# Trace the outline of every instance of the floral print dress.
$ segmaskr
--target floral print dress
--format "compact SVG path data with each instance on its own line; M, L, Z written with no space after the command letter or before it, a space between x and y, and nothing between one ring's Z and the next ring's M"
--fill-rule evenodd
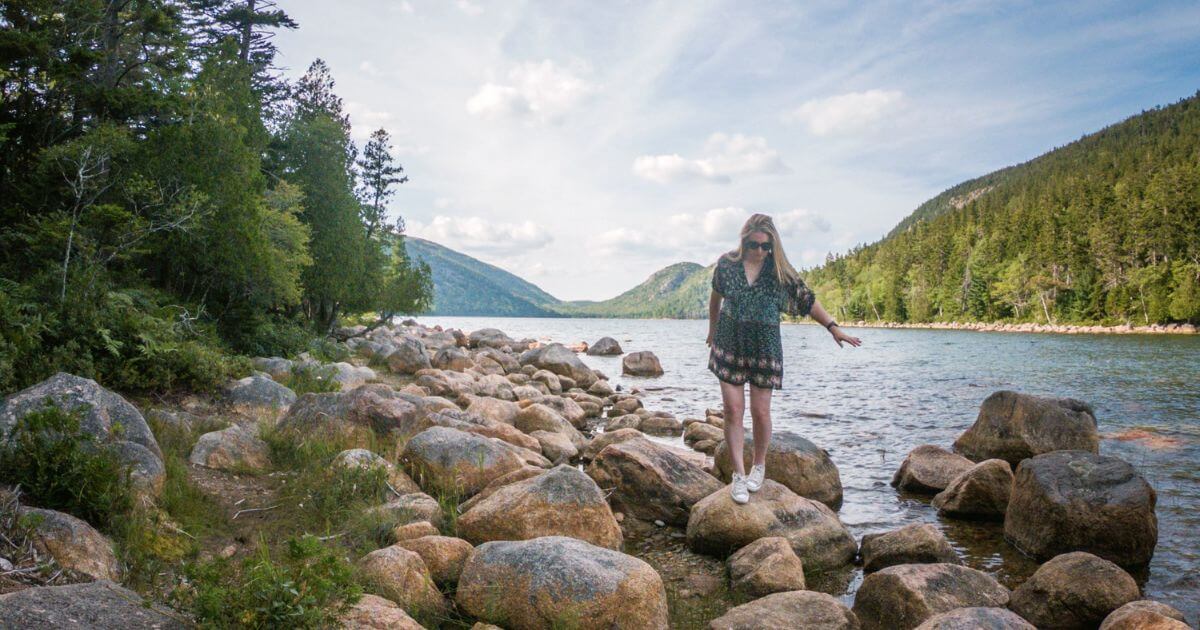
M727 254L720 256L713 274L712 288L723 297L707 367L722 381L737 385L748 383L760 388L782 389L783 360L780 330L780 311L786 309L798 315L807 315L813 303L812 294L802 282L791 290L791 300L776 278L773 255L768 256L753 284L747 281L742 261L730 259Z

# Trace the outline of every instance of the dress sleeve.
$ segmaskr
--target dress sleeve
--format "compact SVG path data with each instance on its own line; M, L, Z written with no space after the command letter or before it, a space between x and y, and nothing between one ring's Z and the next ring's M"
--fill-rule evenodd
M799 317L808 316L816 299L815 295L802 279L797 277L794 283L790 282L785 286L783 298L783 310L789 315Z
M711 285L712 289L724 297L725 295L724 271L723 266L724 256L721 256L718 260L714 268Z

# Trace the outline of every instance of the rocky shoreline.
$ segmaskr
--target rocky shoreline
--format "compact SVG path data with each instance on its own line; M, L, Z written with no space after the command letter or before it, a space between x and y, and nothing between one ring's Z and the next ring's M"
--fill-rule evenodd
M923 323L906 323L861 320L845 325L863 328L958 330L985 332L1051 333L1060 334L1151 334L1188 335L1200 332L1195 325L1187 323L1156 324L1141 326L1134 326L1130 324L1108 326L1094 325L1059 325L1032 323L933 322Z
M844 492L836 463L823 448L798 435L778 430L768 450L766 482L745 506L734 503L728 493L730 469L722 409L699 409L688 419L646 408L638 388L625 391L579 358L576 351L621 356L623 374L654 378L664 373L657 357L646 348L629 353L610 337L572 347L512 337L494 328L467 332L405 321L401 326L338 331L347 355L341 362L259 357L255 374L230 384L219 398L146 414L222 418L225 426L199 436L190 449L190 474L214 484L275 473L266 437L363 436L367 448L346 449L318 465L335 470L377 470L385 474L391 498L365 511L386 520L391 533L375 549L351 560L368 594L340 618L342 628L421 627L414 619L437 620L436 627L509 628L924 628L1140 627L1187 628L1178 610L1142 599L1134 574L1148 563L1158 540L1154 491L1132 465L1099 453L1097 421L1087 403L1001 391L983 400L977 422L949 447L922 444L907 455L891 481L898 491L927 495L943 518L1002 522L1006 543L1045 564L1013 591L963 560L936 525L912 525L857 540L838 516ZM45 611L46 601L69 601L77 614L117 626L141 598L115 584L123 575L110 541L80 518L40 509L46 527L34 535L59 565L102 586L91 590L72 585L35 586L0 596L0 623L51 628L62 619ZM0 441L24 411L50 398L68 406L88 405L99 420L81 426L103 440L118 440L135 471L139 491L151 504L163 486L163 454L140 409L89 379L60 374L0 402ZM301 373L324 375L333 391L298 395L285 385ZM840 599L857 573L865 576L851 602ZM180 613L165 611L164 628ZM103 418L120 418L119 433Z

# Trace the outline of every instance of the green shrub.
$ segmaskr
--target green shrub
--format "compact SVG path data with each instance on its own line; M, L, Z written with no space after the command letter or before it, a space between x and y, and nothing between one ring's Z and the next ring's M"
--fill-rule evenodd
M312 536L305 535L288 540L278 557L273 557L266 540L260 540L256 554L244 560L239 567L223 559L189 565L186 571L191 587L177 589L173 596L174 603L194 613L201 628L322 628L334 626L338 617L361 597L362 592L355 580L353 566Z
M313 358L326 363L345 361L351 354L350 349L344 344L340 343L333 339L328 337L324 337L311 340L308 351Z
M116 524L133 510L136 495L130 485L130 469L115 453L91 435L80 431L80 412L69 412L49 405L19 419L8 440L0 449L0 478L7 483L20 486L25 501L34 506L69 513L109 532Z
M286 386L298 395L306 393L318 393L340 391L341 383L334 379L337 373L336 368L326 364L309 363L294 365L289 375L280 380L280 384Z

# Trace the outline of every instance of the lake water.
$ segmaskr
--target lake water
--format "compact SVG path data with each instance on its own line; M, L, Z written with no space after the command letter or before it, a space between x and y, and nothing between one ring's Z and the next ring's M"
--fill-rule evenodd
M947 447L974 422L982 399L1000 389L1081 399L1093 404L1102 436L1101 451L1132 463L1158 492L1159 542L1144 585L1145 596L1183 609L1192 625L1200 621L1200 426L1200 336L1134 335L1069 335L897 329L850 329L865 342L861 348L839 348L823 328L810 325L783 325L784 387L775 393L772 408L775 429L797 432L829 451L840 472L846 496L839 515L855 535L885 531L916 522L934 522L948 536L970 566L991 573L1012 589L1038 566L1002 541L1002 525L970 523L939 518L926 497L899 494L888 483L908 451L922 443ZM680 320L430 317L419 321L470 331L486 327L497 327L515 338L591 344L604 335L617 339L625 352L651 350L660 358L665 374L653 379L621 376L620 357L580 356L588 365L604 372L613 384L642 388L647 409L672 411L678 418L702 417L704 408L721 406L716 378L707 370L706 320ZM850 601L862 578L857 571L839 583L821 587ZM1121 440L1111 437L1133 429L1143 429L1153 440Z

